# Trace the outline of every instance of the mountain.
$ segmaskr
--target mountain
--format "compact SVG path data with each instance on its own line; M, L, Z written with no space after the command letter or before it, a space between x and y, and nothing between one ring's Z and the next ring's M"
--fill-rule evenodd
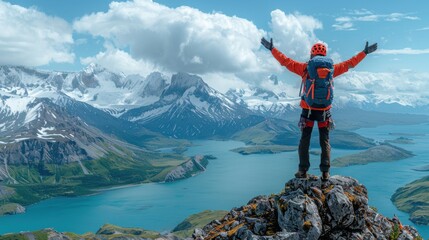
M272 91L256 87L254 87L247 89L231 89L224 94L229 98L236 103L246 107L253 111L256 114L261 115L266 117L284 119L290 118L291 114L300 110L299 106L299 102L296 98L292 98L288 97L286 93L282 92L277 94Z
M13 194L9 194L6 203L17 203L27 205L52 196L65 195L72 196L91 193L92 189L116 185L142 182L166 178L164 171L185 161L182 156L155 152L150 149L162 147L175 146L182 143L168 139L157 133L153 133L136 124L130 123L112 116L85 103L79 102L59 93L55 97L47 98L37 98L29 96L19 96L10 93L1 95L0 102L0 146L2 150L0 154L0 184L11 184ZM170 163L160 166L157 162L165 159Z
M207 85L200 77L184 73L173 74L170 83L161 94L158 101L150 105L137 108L127 111L120 118L130 121L139 123L151 130L176 138L194 139L198 138L227 137L240 130L258 123L262 121L262 117L256 116L248 109L239 104L233 102L223 95Z
M92 106L110 113L111 115L118 116L129 109L146 105L153 103L158 99L160 93L167 84L167 77L157 72L152 73L146 78L136 75L125 76L124 74L119 74L113 73L95 64L92 64L83 70L78 72L65 72L43 71L36 70L24 67L0 66L0 87L2 94L9 94L23 96L42 97L46 97L50 98L54 97L59 93L66 95L78 101L90 104Z
M409 105L408 103L394 102L384 102L379 100L371 94L365 95L365 98L359 98L348 92L342 91L335 98L332 109L333 117L337 122L339 128L344 130L377 126L384 124L417 124L429 121L428 111L429 105ZM284 92L278 92L282 90L278 88L276 92L258 87L250 87L243 89L231 89L224 94L236 103L248 108L256 114L266 117L275 118L291 121L298 121L301 110L299 105L300 101L300 97L290 96Z
M95 65L91 65L82 71L74 73L64 73L32 70L24 67L0 67L0 96L2 100L0 109L3 113L0 117L0 128L10 129L16 126L13 121L7 121L7 118L15 119L14 113L24 112L29 101L42 98L50 99L53 103L64 109L67 113L80 119L104 132L136 145L152 148L159 148L159 142L168 145L177 145L182 143L166 138L160 134L148 130L141 125L117 118L121 114L130 108L147 104L156 100L168 82L165 76L156 72L151 74L147 77L148 81L137 75L125 76L112 73Z
M81 162L98 159L110 155L126 158L130 155L141 154L145 150L119 140L82 121L79 117L71 115L63 108L46 98L37 98L25 97L23 98L10 98L3 100L2 111L3 124L10 127L4 128L0 131L1 147L0 157L2 161L0 165L0 179L12 183L22 183L41 182L33 177L39 176L52 176L56 174L51 169L47 169L48 165L62 166L67 164L78 163L82 170L74 175L87 175L92 173ZM35 172L31 176L19 175L19 166L34 167ZM16 106L22 104L20 111L13 112L11 106ZM56 180L61 179L57 176Z

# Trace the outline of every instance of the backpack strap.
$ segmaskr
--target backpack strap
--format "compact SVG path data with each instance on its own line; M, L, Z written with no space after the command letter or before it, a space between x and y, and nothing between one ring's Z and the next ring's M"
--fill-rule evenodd
M302 79L299 93L299 97L302 97L303 96L303 92L305 92L305 84L304 84L307 79L309 76L308 72L307 67L306 67L303 74L302 75Z

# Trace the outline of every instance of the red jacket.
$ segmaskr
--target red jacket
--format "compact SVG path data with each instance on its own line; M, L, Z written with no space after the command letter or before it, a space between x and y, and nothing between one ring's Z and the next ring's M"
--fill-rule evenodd
M304 81L307 77L307 63L298 62L286 56L277 49L273 47L272 52L273 55L281 65L286 67L290 71L301 76ZM342 62L334 65L334 77L338 76L346 72L351 68L355 67L358 64L365 58L366 54L362 51L348 60ZM303 100L301 100L300 106L305 109L320 110L326 110L331 108L331 105L327 108L323 109L316 108L312 108Z

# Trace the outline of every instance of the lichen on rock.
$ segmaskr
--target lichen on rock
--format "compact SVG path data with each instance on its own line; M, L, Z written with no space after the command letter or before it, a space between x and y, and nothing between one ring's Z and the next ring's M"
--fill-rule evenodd
M367 189L353 178L340 176L333 176L327 181L322 181L319 177L311 176L306 179L292 179L286 183L284 192L270 196L259 196L249 201L247 205L232 209L223 219L213 221L201 229L196 229L193 236L194 239L303 239L389 239L397 221L383 216L368 206ZM414 227L400 225L399 239L414 239L420 236Z

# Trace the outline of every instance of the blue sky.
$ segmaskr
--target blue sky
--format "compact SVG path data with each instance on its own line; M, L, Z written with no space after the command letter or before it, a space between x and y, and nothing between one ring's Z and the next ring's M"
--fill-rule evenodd
M5 29L0 35L0 65L24 65L42 69L76 71L93 62L117 72L146 74L156 70L168 73L184 71L201 75L216 88L223 91L232 86L242 87L247 84L267 85L262 79L272 73L280 76L281 80L289 81L293 76L286 72L259 43L260 36L273 37L275 46L288 55L300 61L305 61L309 58L308 50L316 41L324 41L329 47L328 53L336 62L346 60L363 49L365 41L378 43L379 49L376 53L369 55L355 70L361 78L380 79L386 74L393 77L399 72L406 77L412 73L422 79L421 88L427 74L427 59L429 55L429 3L425 1L393 1L385 0L371 1L367 0L359 1L284 1L268 0L264 1L192 0L136 0L111 2L106 0L89 1L79 0L12 0L0 2L1 20ZM218 79L229 79L227 84Z

